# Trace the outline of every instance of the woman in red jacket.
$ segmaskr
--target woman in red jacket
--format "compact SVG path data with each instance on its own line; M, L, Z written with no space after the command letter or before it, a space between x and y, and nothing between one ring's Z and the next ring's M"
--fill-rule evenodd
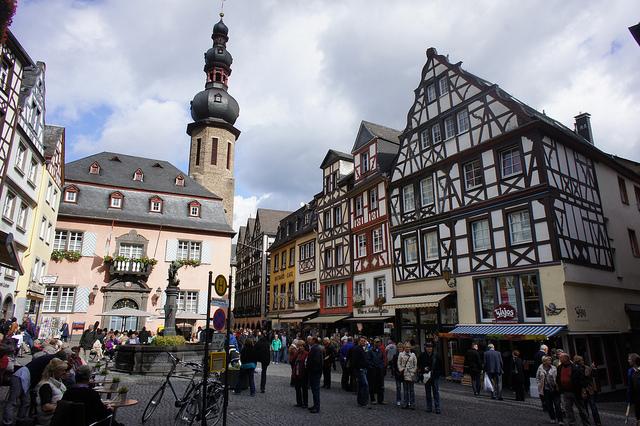
M308 352L305 347L304 341L300 340L296 342L297 350L294 356L292 365L293 371L293 378L296 394L296 406L299 407L308 408L308 376L306 368L306 360L308 356Z

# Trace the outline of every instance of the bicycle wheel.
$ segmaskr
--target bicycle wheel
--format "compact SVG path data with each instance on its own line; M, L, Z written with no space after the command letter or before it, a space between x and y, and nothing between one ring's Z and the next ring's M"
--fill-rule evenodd
M174 425L177 426L189 426L193 425L197 418L199 418L200 402L197 391L180 409L176 415Z
M219 383L210 383L207 392L207 407L205 412L205 416L207 420L207 425L214 426L222 419L224 399L224 386Z
M142 423L146 422L153 414L158 407L163 397L165 390L165 386L163 385L156 391L148 403L143 413L142 419Z

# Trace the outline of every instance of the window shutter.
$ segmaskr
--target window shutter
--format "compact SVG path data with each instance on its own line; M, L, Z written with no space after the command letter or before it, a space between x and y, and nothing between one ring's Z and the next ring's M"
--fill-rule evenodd
M89 297L90 289L87 287L77 287L75 293L75 297L73 311L76 312L85 313L88 311L89 303Z
M170 262L175 261L177 257L178 240L166 240L165 261Z
M95 233L85 232L83 236L82 246L81 253L82 256L90 256L90 257L95 255L96 246L97 242L97 238Z
M202 243L201 264L211 264L212 260L211 243L208 241L203 241Z
M207 311L207 292L200 291L198 294L198 304L197 313L199 314L206 315Z

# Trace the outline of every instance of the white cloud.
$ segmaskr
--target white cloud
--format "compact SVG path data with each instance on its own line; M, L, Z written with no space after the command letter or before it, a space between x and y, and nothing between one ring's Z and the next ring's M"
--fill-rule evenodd
M349 151L362 118L403 129L425 59L425 50L432 45L455 61L464 60L463 68L495 83L524 102L572 127L572 117L581 111L591 112L597 147L640 161L640 145L637 119L640 102L640 49L626 29L640 13L640 3L630 0L613 2L549 0L542 5L538 2L487 1L427 2L419 0L390 3L382 0L358 0L342 2L316 0L300 2L227 1L225 21L230 28L228 48L235 60L228 90L239 102L241 113L236 125L242 132L235 151L239 212L260 206L291 210L321 189L319 165L328 148ZM119 1L84 2L62 0L42 2L21 2L12 29L34 59L47 62L47 120L68 127L68 159L106 149L169 159L184 167L190 141L184 130L189 120L188 104L194 95L204 87L203 52L211 46L210 31L217 18L217 6L208 1L137 0L124 7ZM96 111L108 113L102 119Z
M237 232L241 226L245 225L249 217L255 217L256 211L259 205L270 198L271 194L264 194L260 196L253 196L245 197L238 195L234 196L233 229Z

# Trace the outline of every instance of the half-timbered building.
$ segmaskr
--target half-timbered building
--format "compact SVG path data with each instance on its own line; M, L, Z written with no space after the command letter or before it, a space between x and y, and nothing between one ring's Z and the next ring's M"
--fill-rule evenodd
M270 246L271 266L271 309L269 317L272 321L272 329L300 330L302 322L317 314L318 310L317 291L316 240L317 221L314 199L280 221L275 242Z
M384 331L384 323L395 317L395 309L384 305L391 302L393 298L391 258L391 250L389 242L387 187L393 162L397 154L399 146L398 136L400 131L369 122L362 121L352 151L354 162L354 180L353 187L348 193L350 209L349 217L352 237L353 269L353 318L349 319L356 325L355 329L367 335L382 335Z
M349 199L347 194L352 184L353 178L353 155L333 150L329 150L321 164L323 180L323 190L317 201L318 225L319 271L320 295L320 315L306 323L316 324L324 328L332 328L334 324L348 317L352 310L352 262L350 236L349 207Z
M271 274L268 248L274 243L280 220L287 216L291 212L259 208L255 219L249 218L243 233L237 241L238 265L234 311L234 317L238 327L264 328L270 308L270 282Z
M603 155L581 131L588 122L588 116L577 116L576 132L519 101L498 87L464 70L430 48L407 120L390 184L391 232L393 244L395 296L414 295L435 307L427 316L436 321L438 331L448 331L446 338L495 336L502 348L511 347L514 339L536 338L542 340L565 336L553 343L559 347L569 347L567 338L577 326L568 313L574 284L566 270L576 267L611 273L614 269L613 249L596 172L596 163ZM603 325L592 323L590 333L604 333ZM422 325L421 312L415 312L408 319ZM534 343L518 342L520 349L533 350ZM452 339L450 347L454 348L463 341ZM452 287L457 289L457 295L446 296ZM452 331L445 326L458 324ZM635 300L640 296L628 294Z

